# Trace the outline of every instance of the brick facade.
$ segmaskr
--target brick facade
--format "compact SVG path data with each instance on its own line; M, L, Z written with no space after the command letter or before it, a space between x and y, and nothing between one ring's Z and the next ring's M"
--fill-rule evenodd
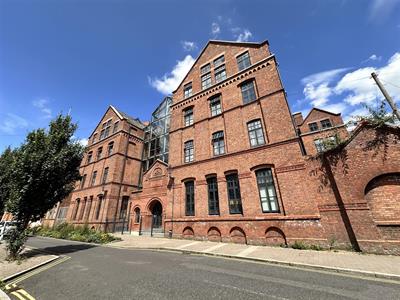
M110 168L109 183L76 189L72 195L67 220L77 224L87 223L103 230L107 221L118 220L123 195L130 198L127 221L131 232L148 232L155 223L166 236L172 233L172 237L266 245L283 245L301 241L312 245L347 247L374 252L400 254L400 192L400 145L396 142L396 128L375 129L365 124L358 127L350 137L340 115L314 108L304 119L301 113L291 114L279 73L275 56L270 52L268 43L245 43L209 41L190 70L172 96L168 164L157 159L142 176L141 168L144 125L132 132L128 132L132 125L127 118L120 118L123 124L120 131L95 144L90 143L88 151L94 151L101 146L106 147L109 141L114 140L116 153L106 158L87 164L85 158L81 166L81 174L90 174L97 169L100 175L106 165ZM93 217L94 212L76 212L77 199L92 199L92 207L96 207L99 195L106 199L98 220ZM335 137L336 142L348 140L334 151L319 153L315 141ZM381 148L365 147L378 135L388 146ZM104 124L109 117L116 118L120 113L111 107L98 125ZM125 163L125 173L121 172Z

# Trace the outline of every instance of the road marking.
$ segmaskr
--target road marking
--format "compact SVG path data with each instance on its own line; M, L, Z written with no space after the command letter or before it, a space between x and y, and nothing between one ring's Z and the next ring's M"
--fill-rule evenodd
M35 300L35 298L34 298L28 293L24 290L22 289L20 289L15 292L18 292L23 295L26 299L33 300Z
M67 256L64 257L58 260L52 262L28 273L22 276L18 277L9 283L11 284L15 284L20 282L39 273L44 271L61 263L71 258Z
M193 245L201 243L199 242L201 241L197 241L187 244L177 247L175 248L178 249L182 249Z
M243 250L236 255L238 256L246 256L248 255L257 249L257 246L249 246L248 248Z
M221 243L216 245L215 245L202 251L203 252L210 252L214 250L218 249L226 245L226 244Z
M10 294L13 295L19 299L24 300L26 300L23 296L18 293L18 292L15 291Z

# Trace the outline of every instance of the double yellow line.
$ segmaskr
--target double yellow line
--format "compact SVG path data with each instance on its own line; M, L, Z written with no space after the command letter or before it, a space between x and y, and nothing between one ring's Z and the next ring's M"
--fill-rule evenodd
M17 284L22 281L35 275L46 270L59 264L70 259L70 257L66 256L63 257L41 267L16 278L9 283L5 286L6 292L7 292L12 295L21 300L35 300L35 298L31 296L28 292L21 288L19 288Z

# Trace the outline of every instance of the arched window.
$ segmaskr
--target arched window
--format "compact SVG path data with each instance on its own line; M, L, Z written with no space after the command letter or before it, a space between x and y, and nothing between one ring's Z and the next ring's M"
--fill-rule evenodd
M259 192L260 199L263 212L279 212L279 208L278 203L277 196L275 188L274 181L271 169L261 169L256 171L256 175Z
M110 156L113 152L113 150L114 142L110 142L108 145L107 151L107 155Z
M140 221L140 209L138 206L137 209L136 207L134 211L135 213L134 218L134 222L137 223L141 222Z

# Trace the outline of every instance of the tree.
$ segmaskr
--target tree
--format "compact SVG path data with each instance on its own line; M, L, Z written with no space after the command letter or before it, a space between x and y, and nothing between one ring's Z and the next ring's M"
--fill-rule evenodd
M56 119L50 122L49 130L38 129L28 133L26 140L20 147L12 151L13 159L10 159L7 171L8 187L4 193L8 198L6 202L6 210L11 213L18 222L16 230L9 236L7 248L11 259L15 259L23 248L26 238L26 230L30 222L37 221L44 217L45 213L66 197L73 190L75 182L80 179L79 166L83 156L84 148L79 142L73 140L73 135L77 128L76 124L72 123L71 117L59 115Z
M12 165L14 157L14 151L9 147L1 154L0 159L0 215L2 215L4 211L4 207L7 199L9 198L10 184L10 176L11 170L10 166Z

